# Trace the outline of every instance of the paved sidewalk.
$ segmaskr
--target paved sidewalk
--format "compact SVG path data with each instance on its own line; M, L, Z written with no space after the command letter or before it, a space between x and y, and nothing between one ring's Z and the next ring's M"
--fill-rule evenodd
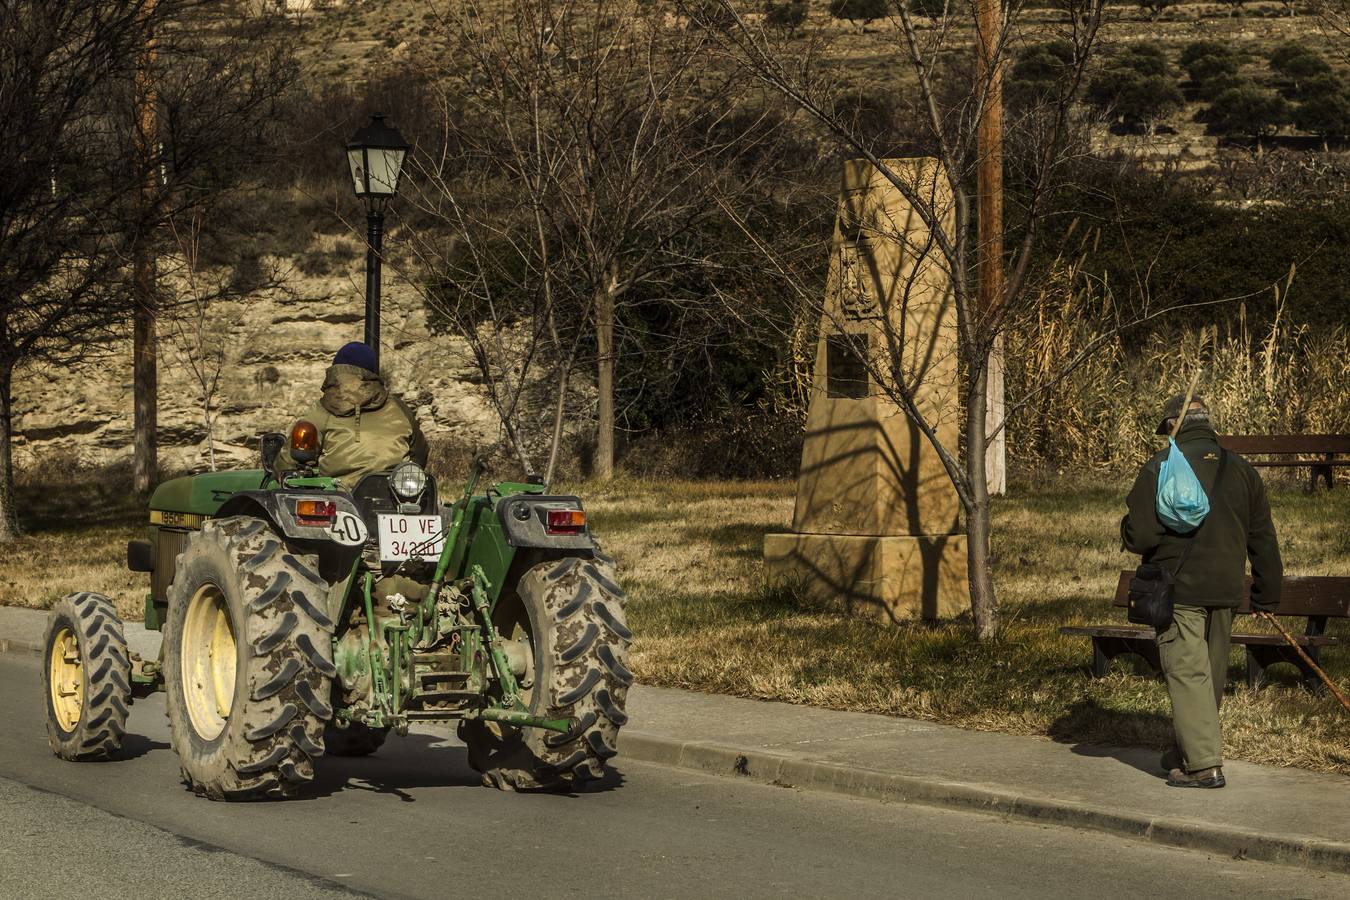
M620 756L769 783L893 801L953 807L1112 832L1249 859L1273 860L1350 873L1350 777L1232 762L1224 767L1230 786L1216 792L1165 787L1155 751L1063 744L1047 739L968 731L914 720L827 710L636 685L628 698L631 720L620 736ZM0 651L37 651L40 645L46 613L0 606ZM158 635L129 622L126 635L133 650L149 657L157 653Z

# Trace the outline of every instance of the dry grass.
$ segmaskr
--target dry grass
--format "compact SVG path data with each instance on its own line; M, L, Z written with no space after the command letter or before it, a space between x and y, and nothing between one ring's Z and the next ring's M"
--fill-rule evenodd
M1117 574L1132 559L1116 549L1121 487L1039 487L1035 498L1022 489L997 507L997 565L1007 625L1002 639L986 646L972 642L967 622L890 628L805 606L791 594L767 590L759 554L764 532L785 528L791 516L791 484L618 483L599 491L582 489L598 529L618 559L631 600L635 669L645 682L741 696L928 719L976 729L1048 735L1064 741L1164 747L1170 740L1169 705L1162 683L1119 668L1104 680L1088 677L1088 642L1058 635L1062 624L1124 621L1109 605ZM1277 667L1274 684L1257 694L1236 686L1223 708L1229 755L1236 758L1350 774L1350 720L1329 697L1310 697ZM1274 493L1289 572L1350 575L1350 538L1342 524L1350 514L1350 492L1309 497L1295 489ZM1327 653L1327 669L1343 683L1350 679L1350 650ZM1229 680L1242 681L1242 656L1233 652ZM1330 630L1350 637L1342 621Z
M1038 484L1034 496L1024 484L996 506L996 565L1007 624L1001 640L985 646L972 642L968 622L891 628L806 605L789 592L768 590L760 557L764 533L785 529L792 515L791 482L644 482L624 479L605 486L575 485L618 564L631 600L629 617L636 633L634 668L646 683L835 708L915 717L984 730L1049 735L1064 741L1163 747L1170 739L1167 696L1159 681L1132 674L1124 664L1104 680L1088 677L1088 642L1058 635L1058 625L1123 620L1109 605L1118 570L1132 563L1115 542L1123 485ZM142 533L143 511L124 491L91 478L58 490L22 487L29 531L0 561L0 603L43 608L68 591L91 588L111 595L127 618L140 618L146 580L124 570L125 541ZM1236 685L1223 709L1229 757L1350 774L1350 719L1330 698L1310 696L1277 667L1274 684L1256 695ZM1350 490L1308 496L1292 485L1271 491L1290 573L1350 575ZM1326 653L1326 669L1343 684L1350 683L1350 648ZM1242 653L1233 652L1229 680L1242 681ZM1350 637L1348 623L1335 622L1330 632Z
M1202 374L1198 389L1210 405L1220 434L1322 434L1350 432L1350 326L1314 327L1289 321L1279 291L1253 301L1252 307L1271 320L1256 331L1248 326L1246 303L1230 308L1237 315L1221 321L1222 325L1185 326L1151 335L1136 347L1110 330L1115 312L1110 296L1083 278L1075 267L1055 266L1031 309L1036 312L1008 332L1008 392L1011 403L1049 384L1033 406L1009 422L1009 442L1022 466L1093 468L1121 473L1131 471L1144 460L1140 449L1151 446L1161 398L1184 390L1196 365ZM1053 379L1078 348L1099 339L1104 341L1099 351L1060 382Z
M66 594L80 590L97 590L113 599L121 616L141 620L148 584L145 576L126 570L126 546L129 539L144 537L147 518L143 504L137 502L126 484L125 473L94 473L79 469L73 459L54 459L38 470L23 473L17 486L24 536L6 547L0 562L0 604L44 609Z

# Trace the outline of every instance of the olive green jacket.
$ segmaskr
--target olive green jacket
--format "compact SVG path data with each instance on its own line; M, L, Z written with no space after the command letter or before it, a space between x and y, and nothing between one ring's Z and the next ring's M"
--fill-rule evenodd
M1120 521L1123 548L1174 572L1186 545L1194 540L1196 545L1177 576L1174 598L1177 604L1211 607L1238 607L1242 600L1247 560L1251 563L1253 606L1272 610L1279 604L1283 570L1277 537L1262 479L1247 461L1231 450L1223 483L1213 490L1220 450L1215 433L1208 423L1186 423L1177 435L1177 443L1209 495L1210 511L1200 530L1184 536L1166 528L1156 516L1156 491L1160 464L1167 456L1167 447L1157 453L1142 468L1127 499L1128 514Z
M385 471L406 460L425 466L428 452L427 444L414 415L399 398L391 394L378 374L356 366L334 365L327 370L319 402L300 418L316 425L320 441L319 474L339 479L351 488L365 475Z

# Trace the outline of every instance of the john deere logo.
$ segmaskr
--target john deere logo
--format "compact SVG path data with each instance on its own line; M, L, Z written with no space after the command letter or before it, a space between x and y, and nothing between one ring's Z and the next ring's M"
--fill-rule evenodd
M1218 460L1218 455L1214 453L1207 453L1204 457L1205 460Z

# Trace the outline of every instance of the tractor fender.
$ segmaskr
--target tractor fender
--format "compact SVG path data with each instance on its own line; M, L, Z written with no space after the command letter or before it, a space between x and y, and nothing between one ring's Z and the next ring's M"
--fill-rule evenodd
M498 502L496 510L509 546L517 548L532 548L574 551L578 550L595 551L596 545L588 526L573 534L550 534L546 529L546 515L549 510L584 510L579 497L568 495L540 495L519 494L509 496Z
M268 520L278 533L291 540L320 541L327 543L336 543L326 527L299 524L294 514L295 501L305 499L336 503L337 515L349 514L360 521L361 517L354 503L348 497L331 492L296 489L252 490L236 492L218 509L213 518L243 515L259 517Z

